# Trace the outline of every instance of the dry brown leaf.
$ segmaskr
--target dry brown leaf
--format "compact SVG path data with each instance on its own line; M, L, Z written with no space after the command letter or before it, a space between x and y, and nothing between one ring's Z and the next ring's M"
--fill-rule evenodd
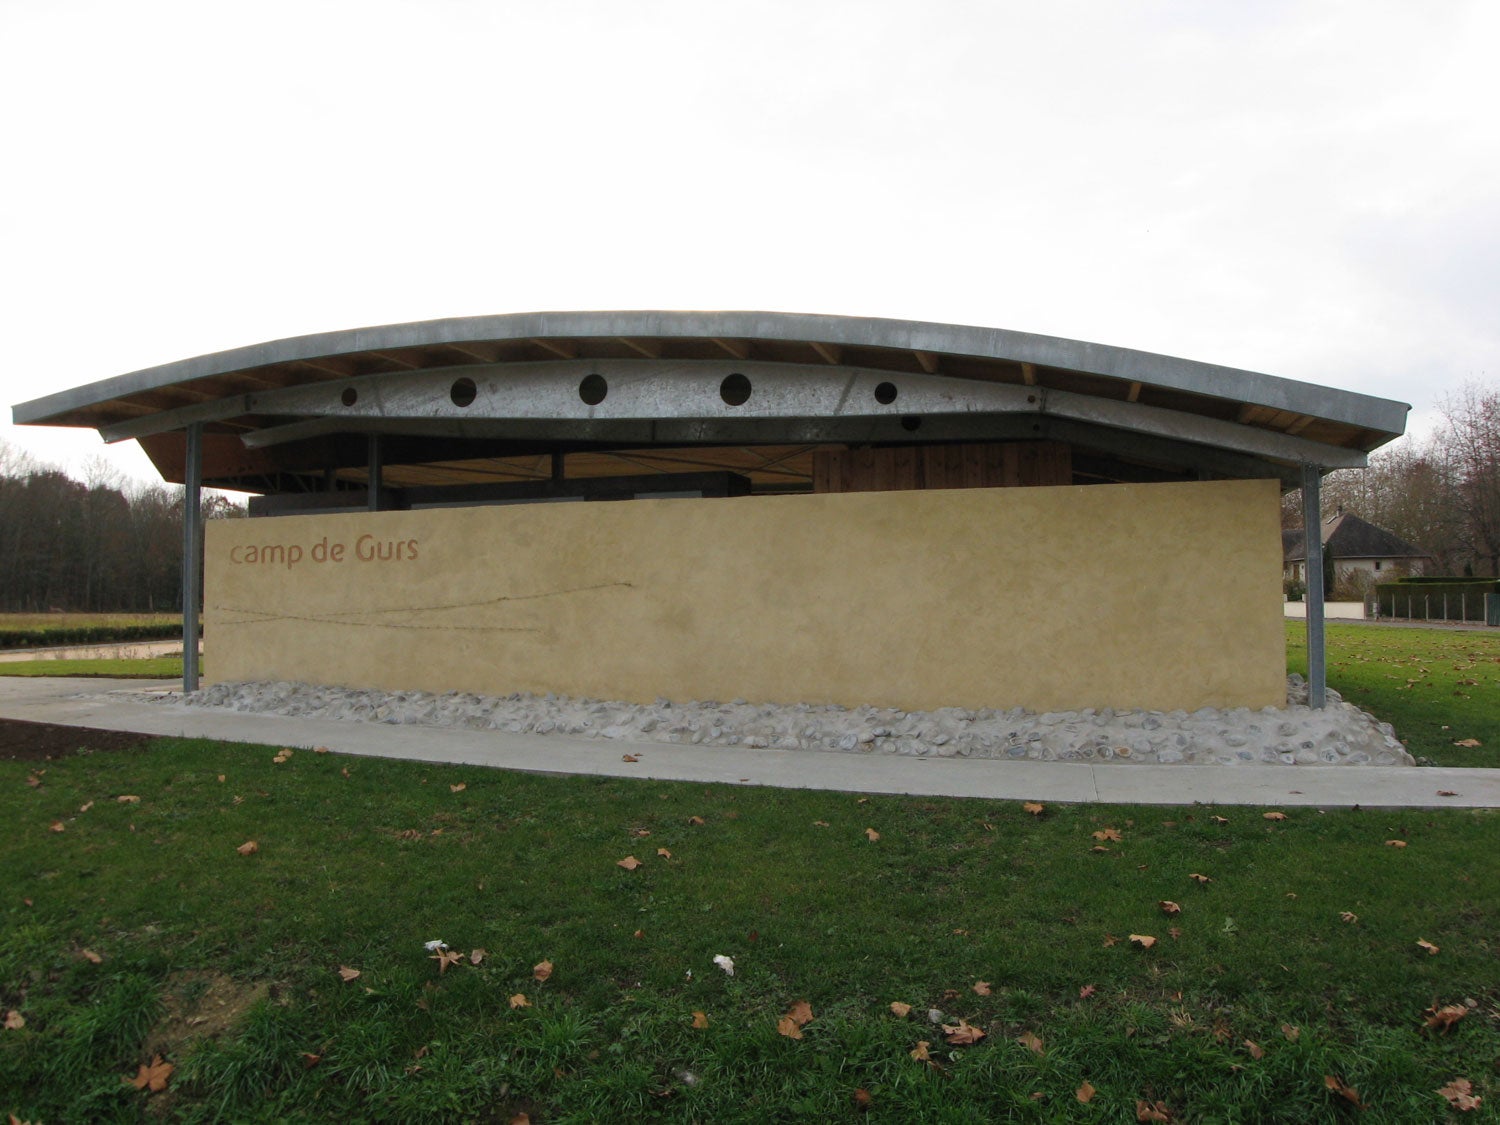
M1096 1093L1096 1089L1086 1079L1075 1092L1076 1099L1081 1103L1087 1104L1092 1100Z
M1440 952L1440 947L1423 939L1418 939L1416 945L1427 952L1429 956L1435 955Z
M1446 1033L1454 1023L1463 1018L1467 1013L1467 1008L1461 1004L1452 1004L1439 1007L1435 1005L1424 1011L1424 1015L1428 1016L1424 1024L1428 1029L1436 1030Z
M1406 841L1402 840L1393 839L1385 841L1386 846L1402 849L1406 848L1408 846Z
M1263 818L1272 821L1283 821L1287 819L1286 814L1278 811L1271 811L1263 814Z
M1290 1042L1297 1042L1300 1036L1300 1028L1294 1025L1286 1024L1282 1024L1280 1029L1284 1037Z
M970 1045L978 1042L986 1036L986 1032L980 1028L968 1024L966 1020L961 1017L956 1025L941 1024L947 1043L957 1046Z
M1361 1102L1357 1090L1343 1081L1340 1077L1333 1075L1324 1075L1325 1086L1331 1091L1346 1099L1357 1108L1365 1108Z
M337 971L343 981L349 982L359 978L362 974L360 970L343 965L340 965Z
M1447 790L1438 790L1435 795L1442 797L1455 797L1459 795L1457 791Z
M303 1064L305 1069L311 1069L316 1066L321 1062L322 1056L312 1052L302 1052Z
M1122 842L1122 836L1119 831L1111 826L1104 829L1096 831L1091 834L1094 839L1099 841Z
M1453 742L1454 746L1469 748L1477 748L1483 744L1478 740L1473 738L1467 738Z
M534 966L533 972L534 978L538 983L545 983L552 975L554 966L550 960L543 960Z
M1229 823L1229 818L1218 815L1211 815L1210 819L1217 824L1223 825Z
M126 804L129 803L139 803L141 799L138 795L119 795L116 799L118 803Z
M463 956L459 951L438 949L433 952L431 959L437 960L439 964L440 975L446 972L447 966L461 964Z
M519 1112L508 1121L507 1125L531 1125L531 1120L528 1114L524 1112Z
M830 826L829 822L818 820L813 822L813 826L818 827L828 827Z
M1171 1112L1163 1101L1149 1102L1138 1098L1136 1105L1137 1122L1171 1122Z
M890 1011L899 1018L905 1018L911 1013L911 1005L905 1003L900 1001L893 1001L889 1006Z
M1462 1112L1467 1112L1479 1108L1482 1102L1482 1097L1472 1095L1472 1086L1469 1080L1459 1076L1437 1090L1438 1094L1448 1101L1451 1107Z
M26 1023L25 1019L18 1010L12 1009L7 1011L3 1025L6 1030L19 1030L25 1027Z
M243 856L248 856L258 852L258 843L254 840L249 840L236 848L237 853Z
M467 787L466 783L459 783L455 784L450 784L449 788L451 793L456 793L464 791Z
M94 951L87 949L80 950L80 956L91 963L96 965L102 963L103 957Z
M1103 944L1106 948L1114 946L1119 940L1114 934L1106 933L1103 939Z
M1102 853L1109 854L1110 849L1102 845L1095 845L1091 848L1091 852L1096 853Z
M1037 802L1026 802L1022 805L1024 811L1034 816L1041 816L1045 811L1045 804Z
M1182 931L1178 926L1173 926L1168 928L1168 933L1172 940L1177 940L1182 936Z
M84 813L90 810L94 805L94 801L90 800L79 808L79 813Z
M703 826L706 822L704 818L700 816L692 816L688 818L688 824L694 826Z
M870 842L877 842L880 838L880 834L875 830L873 828L867 827L864 832Z
M1209 883L1213 881L1211 877L1198 873L1190 873L1188 877L1201 885Z
M618 866L628 871L632 871L642 865L642 862L632 855L629 855L616 863Z
M165 1089L175 1068L171 1063L164 1062L159 1054L153 1056L151 1064L141 1064L137 1076L133 1079L127 1078L123 1080L137 1089L148 1089L152 1092L159 1092Z
M1154 936L1141 934L1132 934L1128 936L1131 943L1141 949L1149 949L1156 944L1157 940Z
M1036 1054L1041 1056L1044 1052L1044 1048L1042 1039L1031 1031L1028 1031L1017 1037L1016 1042Z
M868 1110L872 1104L872 1100L871 1096L867 1090L863 1088L857 1088L853 1095L856 1108L862 1111Z
M343 767L340 772L343 777L347 779L351 777L348 767Z
M982 996L987 996L991 995L991 987L989 982L981 980L975 982L972 989L975 994Z
M53 820L49 826L49 830L55 833L61 833L66 830L66 826L59 820Z
M517 1009L531 1006L530 1002L524 994L517 993L510 996L508 1002L511 1009Z
M1161 900L1158 904L1163 914L1170 916L1175 916L1181 914L1181 908L1178 903L1168 900Z
M1094 995L1097 987L1093 984L1088 984L1080 987L1078 995L1080 1000L1088 999Z
M633 938L638 939L643 939L645 936L643 930L637 929L632 935Z
M670 860L672 857L672 852L668 849L664 847L661 847L656 850L656 854L660 857Z
M635 828L631 830L630 836L637 838L648 838L651 834L651 830L644 828Z
M472 950L469 956L470 964L478 966L487 956L487 952L484 948L480 947Z
M1264 1056L1264 1050L1256 1043L1250 1039L1245 1039L1244 1045L1252 1058L1256 1060L1261 1060Z
M41 787L42 782L41 775L35 772L31 772L26 779L26 784L33 788Z
M706 1029L709 1025L708 1018L704 1012L699 1010L693 1010L691 1028L699 1030Z
M1354 924L1358 922L1359 918L1357 914L1349 911L1340 911L1340 917L1341 921L1347 924Z
M777 1027L778 1034L788 1038L799 1040L803 1038L800 1028L796 1022L788 1016L782 1016L778 1022Z
M787 1011L787 1017L795 1021L800 1028L815 1019L811 1005L805 1000L799 1000Z
M918 1041L916 1045L909 1053L911 1058L917 1061L930 1061L930 1056L929 1051L930 1041Z

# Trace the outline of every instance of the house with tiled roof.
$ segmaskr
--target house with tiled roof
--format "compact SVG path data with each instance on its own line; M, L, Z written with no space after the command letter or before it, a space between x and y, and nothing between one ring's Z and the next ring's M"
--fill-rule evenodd
M1408 575L1420 574L1431 558L1429 553L1390 532L1340 508L1323 522L1321 538L1325 558L1331 559L1331 568L1335 574L1347 576L1351 572L1363 572L1376 581L1395 577L1394 571L1399 570ZM1298 528L1282 530L1284 578L1306 582L1306 539L1304 529Z

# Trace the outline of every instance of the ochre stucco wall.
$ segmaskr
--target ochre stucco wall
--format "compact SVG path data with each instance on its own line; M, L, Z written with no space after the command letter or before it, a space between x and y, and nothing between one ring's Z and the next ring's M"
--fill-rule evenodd
M1280 705L1285 701L1278 491L1270 480L1175 484L1047 487L531 505L213 521L207 526L205 662L215 680L293 680L388 689L552 692L635 701L668 698L895 705L906 709L1019 705L1042 710L1111 706L1159 709Z

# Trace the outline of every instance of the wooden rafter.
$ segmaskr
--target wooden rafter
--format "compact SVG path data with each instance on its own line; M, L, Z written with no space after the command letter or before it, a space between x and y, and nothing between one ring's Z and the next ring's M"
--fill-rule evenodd
M623 337L618 337L620 342L643 357L653 359L660 358L662 354L662 347L660 342L635 339Z
M842 352L839 346L813 341L809 341L810 347L826 362L831 365L838 365L840 361Z

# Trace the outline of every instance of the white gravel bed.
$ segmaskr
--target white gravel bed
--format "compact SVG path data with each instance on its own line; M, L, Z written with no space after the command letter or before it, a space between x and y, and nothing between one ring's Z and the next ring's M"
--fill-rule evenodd
M1130 764L1411 765L1415 763L1389 726L1330 692L1325 710L1307 708L1305 683L1295 674L1288 679L1288 706L1281 708L1181 711L1091 709L1046 713L1010 710L945 708L926 712L830 705L654 701L644 705L551 695L391 692L327 687L291 682L214 684L188 696L156 700L178 706L209 707L327 719L563 735L615 741L949 757Z

